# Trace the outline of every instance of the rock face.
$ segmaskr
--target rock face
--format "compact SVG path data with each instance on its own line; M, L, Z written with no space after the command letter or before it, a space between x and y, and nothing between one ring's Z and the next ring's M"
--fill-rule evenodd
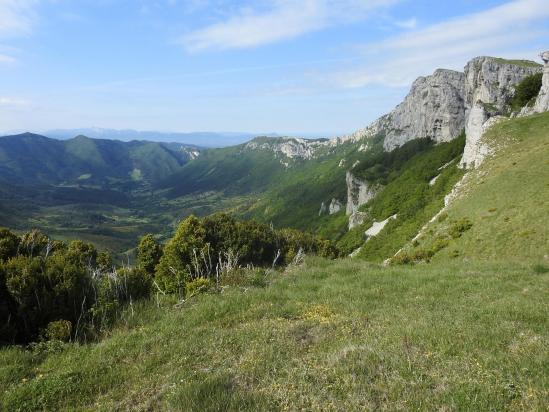
M307 139L288 137L273 138L267 137L260 137L254 139L246 144L244 148L251 150L264 150L271 151L277 156L282 157L281 162L284 163L284 158L289 159L311 159L315 157L316 150L321 147L326 146L331 144L331 141L327 139Z
M464 126L464 73L440 69L435 71L433 75L425 77L419 77L413 84L410 92L402 103L395 108L390 114L384 144L385 150L391 150L413 139L428 137L437 142L450 141L460 133Z
M539 113L549 111L549 51L547 51L543 53L542 52L541 57L545 64L543 69L542 86L539 93L534 106L534 112Z
M342 205L340 201L334 198L332 198L331 202L328 209L330 215L337 213L342 209Z
M363 224L369 216L368 213L359 211L354 211L349 217L348 229L350 230L354 228Z
M347 194L347 199L346 214L350 215L357 211L360 206L366 203L371 199L379 192L379 186L374 186L353 176L352 172L348 171L346 174Z
M469 62L465 68L465 123L466 143L463 157L460 163L461 167L468 168L477 166L481 163L488 152L488 148L482 145L481 137L485 131L493 122L486 124L489 119L503 112L507 104L514 94L514 86L519 83L525 78L540 71L540 67L532 62L523 62L519 63L491 57L477 57Z

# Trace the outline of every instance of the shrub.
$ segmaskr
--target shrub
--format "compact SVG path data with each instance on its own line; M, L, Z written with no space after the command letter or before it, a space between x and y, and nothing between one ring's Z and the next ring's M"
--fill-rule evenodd
M41 330L45 329L50 322L62 319L69 320L74 326L82 316L83 317L94 300L91 278L85 268L78 259L74 259L68 252L58 252L45 258L20 255L11 259L4 265L6 289L15 304L14 315L18 322L18 338L24 341L34 340Z
M10 231L4 228L0 228L0 262L5 261L17 255L17 251L20 243L20 238Z
M448 246L449 243L449 239L444 237L438 236L435 240L432 245L431 250L432 250L434 254L441 250Z
M206 245L205 238L206 233L204 227L198 218L191 215L180 224L173 238L169 240L165 247L164 252L157 267L155 278L160 288L169 293L174 293L179 291L185 283L190 280L192 260L197 252L204 249Z
M211 286L211 281L206 278L198 278L186 283L186 296L191 297L197 294L205 292L209 290Z
M65 342L69 340L71 336L72 328L72 323L67 320L59 320L48 323L44 333L45 337L49 340L56 340Z
M156 240L152 234L147 234L141 238L137 250L137 265L143 269L147 273L152 276L154 275L156 266L158 265L162 256L162 247Z
M471 228L473 224L472 223L468 218L465 217L453 223L449 230L449 234L453 239L461 237L462 234Z
M515 92L509 104L513 111L518 111L524 107L538 95L542 85L542 79L543 73L540 72L526 77L515 87Z

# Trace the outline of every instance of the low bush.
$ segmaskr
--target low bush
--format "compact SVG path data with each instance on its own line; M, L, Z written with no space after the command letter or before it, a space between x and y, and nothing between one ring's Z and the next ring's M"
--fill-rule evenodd
M211 288L212 284L211 279L203 278L198 278L186 283L186 296L191 297L197 294L207 292Z
M449 234L451 237L455 239L461 237L463 233L470 229L473 225L473 224L468 218L464 217L453 223L449 229Z

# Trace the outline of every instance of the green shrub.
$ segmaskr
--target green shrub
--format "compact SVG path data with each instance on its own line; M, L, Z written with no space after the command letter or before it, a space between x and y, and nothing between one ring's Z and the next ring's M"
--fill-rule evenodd
M147 273L152 276L154 275L156 266L158 265L162 256L162 248L160 244L156 241L155 237L151 234L147 234L141 238L137 250L137 265L143 269Z
M449 230L449 234L453 239L461 237L462 234L471 228L473 224L468 218L465 217L453 223Z
M434 254L441 250L448 246L449 242L449 239L445 237L438 236L433 243L434 244L430 247Z
M169 240L164 249L164 253L161 258L156 270L155 279L161 289L166 292L171 293L179 293L191 276L191 266L196 253L198 253L206 247L206 233L203 225L199 219L192 215L180 223L174 236ZM198 265L203 262L197 262Z
M534 99L538 95L542 85L542 79L543 73L540 72L526 77L515 87L515 92L513 97L509 103L510 106L513 111L518 111L521 109Z
M187 281L185 288L187 297L191 297L197 294L207 292L210 288L212 284L210 280L206 278L198 278L188 282Z
M17 251L20 243L20 238L9 230L4 228L0 228L0 262L5 261L17 255Z
M59 320L48 323L44 334L47 340L56 340L65 342L69 340L71 336L72 328L72 323L67 320Z
M448 217L448 214L445 212L443 212L438 216L437 221L440 223L444 222Z

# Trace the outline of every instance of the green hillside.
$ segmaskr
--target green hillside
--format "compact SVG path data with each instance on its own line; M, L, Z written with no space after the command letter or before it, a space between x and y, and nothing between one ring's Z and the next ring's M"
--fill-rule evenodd
M434 255L434 260L445 260L449 258L460 260L478 259L483 260L544 261L549 250L549 226L546 221L549 213L549 112L524 118L506 120L491 128L484 138L490 146L496 148L495 154L484 161L480 167L467 175L458 197L437 220L428 226L415 247L409 245L407 253L442 248ZM462 232L454 232L460 223L467 222L470 227Z
M92 139L82 136L63 141L27 133L19 135L0 137L0 224L20 231L39 228L59 239L83 239L118 253L133 249L139 237L148 232L158 233L171 230L174 219L170 214L178 207L168 207L168 213L155 203L158 199L152 188L153 184L180 170L191 157L186 149L196 151L197 147L141 141L124 142L111 140Z

